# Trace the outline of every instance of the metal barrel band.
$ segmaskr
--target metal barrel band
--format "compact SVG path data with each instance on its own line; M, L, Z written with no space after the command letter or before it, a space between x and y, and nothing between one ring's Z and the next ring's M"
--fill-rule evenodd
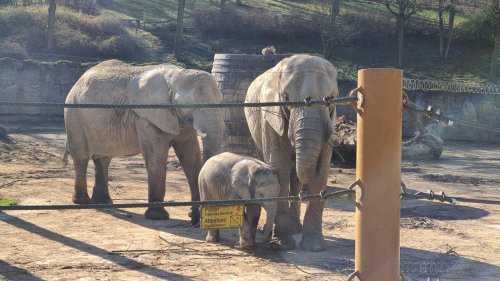
M359 271L355 271L349 275L347 279L347 281L354 281L356 277L357 279L357 280L361 281L361 276Z
M362 114L364 111L363 104L364 106L364 98L362 90L362 87L358 86L360 87L358 87L354 89L349 93L349 97L351 97L351 98L355 97L357 98L356 102L354 101L353 100L350 104L358 114Z

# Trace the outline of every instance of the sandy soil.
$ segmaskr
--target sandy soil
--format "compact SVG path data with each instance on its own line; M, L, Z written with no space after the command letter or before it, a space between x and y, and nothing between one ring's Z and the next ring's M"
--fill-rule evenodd
M243 251L237 247L238 230L222 230L221 244L211 244L204 242L205 233L198 228L188 228L188 207L168 208L171 217L170 221L151 221L143 218L144 209L45 211L14 211L0 212L0 279L13 280L268 280L344 280L354 267L354 206L348 201L328 201L324 214L323 232L327 249L319 254L297 250L286 252L273 252L263 244L253 251ZM411 200L403 202L401 225L401 267L409 280L500 280L500 205L496 204L475 203L445 204L437 202ZM62 168L60 159L64 149L65 134L61 127L13 131L11 143L0 142L0 196L18 198L21 204L70 204L73 186L73 167ZM444 190L448 195L500 201L500 148L494 145L453 143L446 145L441 159L437 161L410 161L403 164L403 179L410 190ZM110 193L115 203L144 202L147 195L145 167L140 156L114 159L109 170L112 177ZM167 177L167 200L188 201L189 195L186 179L174 155L171 155ZM354 170L331 167L330 185L346 187L354 180ZM93 168L89 166L89 193L92 185Z

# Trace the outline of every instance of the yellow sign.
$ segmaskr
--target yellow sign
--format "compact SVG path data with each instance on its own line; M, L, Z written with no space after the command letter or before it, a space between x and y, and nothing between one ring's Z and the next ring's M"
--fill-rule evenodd
M235 228L239 228L242 227L243 219L243 215L244 205L229 205L227 206L201 206L201 227L203 230L212 229Z

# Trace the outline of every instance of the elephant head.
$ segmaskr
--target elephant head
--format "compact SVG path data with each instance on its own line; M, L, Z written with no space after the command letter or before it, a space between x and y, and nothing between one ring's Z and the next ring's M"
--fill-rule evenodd
M126 93L130 103L145 104L197 104L222 103L222 95L212 75L204 71L185 69L170 65L162 65L134 77L127 86ZM192 126L203 140L203 160L205 161L212 156L222 152L223 136L225 128L221 110L217 108L213 109L202 108L198 109L147 109L137 108L133 111L141 117L146 119L164 132L177 135L184 126Z
M257 198L255 199L276 197L279 195L280 187L277 172L268 165L260 161L253 159L245 159L234 165L231 172L232 177L231 180L234 191L239 198L246 199ZM269 240L272 233L273 224L277 213L277 202L264 202L263 207L266 211L267 216L264 228L264 240Z
M316 175L319 156L323 143L329 139L333 133L333 124L335 116L335 106L328 108L321 105L314 105L303 107L269 107L263 111L264 119L281 137L286 133L295 151L297 175L302 184L308 184L311 178ZM331 63L322 58L309 55L296 55L283 60L272 69L266 72L266 80L261 89L262 97L264 102L288 101L304 101L308 96L312 99L322 99L326 97L337 97L339 93L337 82L337 71Z

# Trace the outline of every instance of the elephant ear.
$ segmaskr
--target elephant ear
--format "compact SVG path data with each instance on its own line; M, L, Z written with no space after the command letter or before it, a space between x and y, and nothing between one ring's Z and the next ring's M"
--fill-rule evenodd
M261 88L261 102L277 102L282 101L281 95L282 91L280 85L281 73L278 66L268 71L265 75L265 80ZM271 127L281 136L283 136L285 128L285 120L280 106L271 106L267 107L262 108L264 118Z
M165 77L160 69L155 69L153 70L147 71L137 76L133 77L127 86L126 93L129 104L171 104L173 92ZM139 116L147 120L164 132L174 134L178 134L180 130L179 121L175 113L169 109L152 109L134 108L133 111Z
M250 177L249 179L250 174L249 167L251 167L252 163L249 159L244 159L235 164L231 170L231 185L233 188L233 192L238 195L239 199L248 199L252 198L249 187L250 181Z

